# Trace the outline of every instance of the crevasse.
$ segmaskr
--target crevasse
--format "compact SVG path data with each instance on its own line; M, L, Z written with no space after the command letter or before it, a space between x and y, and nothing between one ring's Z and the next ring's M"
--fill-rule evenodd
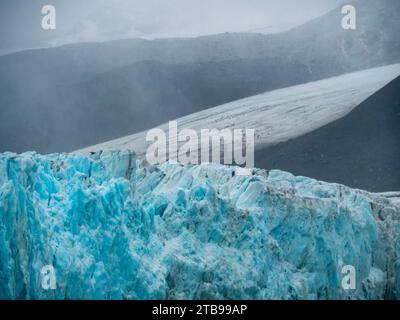
M254 169L250 176L237 175L234 167L209 164L190 166L169 163L159 166L145 167L129 151L98 152L89 157L65 154L40 155L33 153L18 155L10 153L0 154L0 298L11 299L373 299L400 299L400 207L384 197L340 185L321 182L276 170L266 171ZM55 267L56 289L47 291L43 286L42 268L47 265ZM343 277L342 268L346 265L354 266L356 287L345 291L342 285Z

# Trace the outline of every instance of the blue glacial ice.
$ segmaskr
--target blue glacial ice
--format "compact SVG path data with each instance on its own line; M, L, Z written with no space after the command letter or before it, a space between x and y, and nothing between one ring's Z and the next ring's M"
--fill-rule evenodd
M111 151L85 156L58 154L43 156L33 153L18 154L0 153L0 298L11 299L373 299L400 299L400 208L387 198L340 185L321 182L276 170L266 171L254 169L250 176L236 175L234 167L209 164L190 166L169 163L158 166L144 166L128 151ZM42 267L48 265L55 267L56 290L43 287ZM344 290L342 268L346 265L354 266L356 289Z

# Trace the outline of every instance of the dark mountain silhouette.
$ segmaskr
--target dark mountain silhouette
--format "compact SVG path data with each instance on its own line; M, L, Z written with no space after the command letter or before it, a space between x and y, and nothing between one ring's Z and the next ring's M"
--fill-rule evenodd
M341 12L340 7L324 16L292 30L276 35L246 34L224 34L188 39L166 39L150 41L139 39L69 45L51 49L30 50L0 57L0 151L18 151L34 150L44 153L56 151L69 151L110 139L137 132L179 116L261 92L371 67L400 61L400 40L396 33L400 26L399 18L400 6L397 0L364 0L355 2L358 14L357 30L351 31L341 29Z
M42 117L30 118L30 123L37 123L37 127L24 127L25 137L21 136L20 141L11 141L10 147L16 144L23 149L29 148L32 142L30 136L36 136L36 132L43 126L50 128L52 134L48 136L43 132L42 138L44 150L60 150L72 151L100 141L104 141L150 128L181 116L229 101L242 98L279 87L301 82L307 71L303 65L284 64L279 59L208 62L196 64L165 64L155 61L141 62L132 66L116 69L79 84L67 86L57 86L48 92L44 92L31 101L31 105L40 108L40 115L45 113L47 122L43 124ZM19 121L24 121L23 113ZM19 115L14 113L13 118ZM295 70L295 75L291 74Z
M324 181L341 183L352 187L380 192L400 189L400 77L392 82L360 105L345 117L305 135L284 143L256 152L255 158L257 167L270 169L275 168L291 172L296 175L301 175L315 178Z

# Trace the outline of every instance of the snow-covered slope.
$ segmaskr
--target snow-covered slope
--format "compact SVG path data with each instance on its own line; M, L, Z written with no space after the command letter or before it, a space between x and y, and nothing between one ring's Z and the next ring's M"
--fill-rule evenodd
M255 167L269 169L278 169L290 172L296 175L308 176L320 180L340 183L355 188L378 192L400 190L400 76L356 107L348 115L300 137L257 151L255 155Z
M100 152L89 157L61 154L43 156L33 153L19 155L8 153L0 155L0 298L13 299L297 299L378 299L400 298L400 208L386 198L340 185L325 183L279 171L254 170L251 176L234 175L234 167L215 165L185 166L167 163L157 167L143 167L130 152ZM343 285L345 265L354 267L355 288L347 290ZM46 265L54 268L54 290L49 290L41 272Z
M180 129L187 128L198 130L203 129L219 129L228 128L255 129L256 135L256 150L305 134L344 116L368 97L383 87L395 78L400 75L400 64L390 65L347 74L340 76L273 91L229 103L183 117L178 119L178 125ZM87 154L93 151L119 149L127 149L135 151L138 156L142 157L146 150L148 145L145 138L146 131L133 135L110 141L76 151L79 154ZM168 132L168 124L163 124L159 127Z

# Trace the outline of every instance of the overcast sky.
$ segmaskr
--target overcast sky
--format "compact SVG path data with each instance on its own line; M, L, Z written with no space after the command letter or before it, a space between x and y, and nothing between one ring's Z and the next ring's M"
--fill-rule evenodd
M341 0L185 0L6 0L0 0L0 53L19 49L55 46L70 43L92 41L104 41L118 39L141 37L149 39L165 37L189 37L227 32L256 32L271 33L284 30L312 19L346 2ZM53 4L57 11L57 29L52 31L45 31L41 29L41 22L42 18L41 9L44 4Z

